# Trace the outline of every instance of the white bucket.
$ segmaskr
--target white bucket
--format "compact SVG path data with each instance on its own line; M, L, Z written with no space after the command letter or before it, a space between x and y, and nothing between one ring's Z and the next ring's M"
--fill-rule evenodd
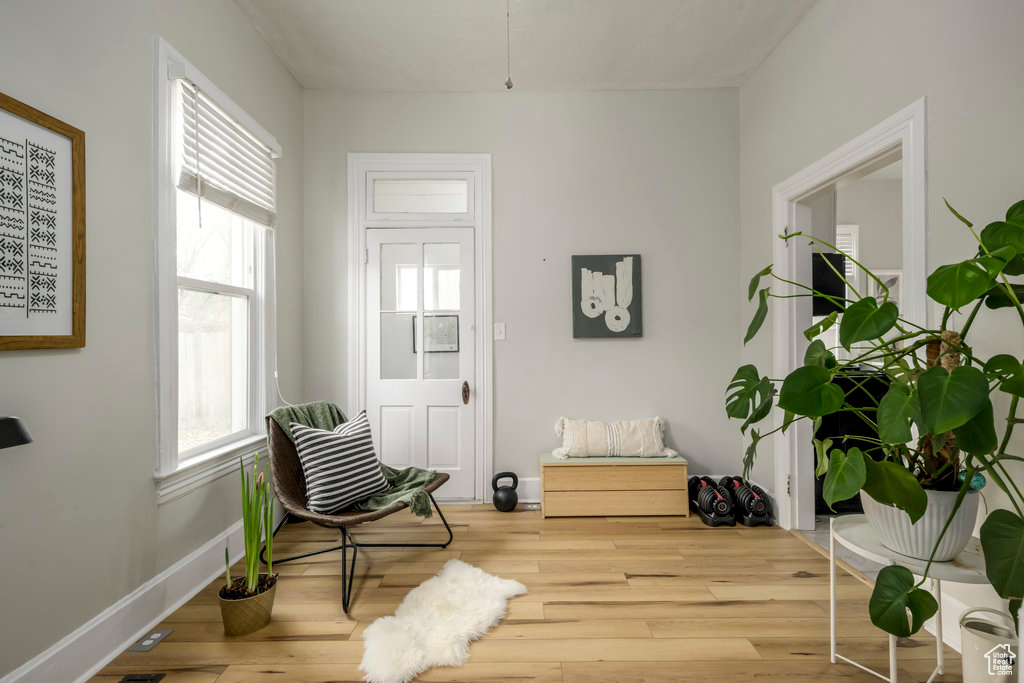
M1015 683L1018 679L1018 669L1016 661L1018 639L1013 629L1013 622L1009 615L997 610L988 608L969 608L959 618L962 646L962 673L964 683ZM1008 622L1009 626L1004 626L985 619L968 616L980 612L993 614ZM1005 671L1008 662L1010 668L1009 672Z

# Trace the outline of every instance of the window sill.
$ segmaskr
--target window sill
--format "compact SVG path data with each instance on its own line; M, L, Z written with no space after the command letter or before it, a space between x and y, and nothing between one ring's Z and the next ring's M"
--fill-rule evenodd
M257 435L243 438L185 462L175 470L164 472L159 471L154 474L158 506L173 501L202 486L229 473L237 473L239 455L247 466L252 464L258 451L265 448L266 435Z

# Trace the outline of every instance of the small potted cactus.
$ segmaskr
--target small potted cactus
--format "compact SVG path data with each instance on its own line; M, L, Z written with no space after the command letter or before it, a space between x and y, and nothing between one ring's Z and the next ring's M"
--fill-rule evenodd
M247 473L240 457L241 491L245 553L245 575L233 580L231 576L229 551L225 546L225 584L218 593L225 633L232 636L246 635L254 632L270 623L278 576L272 573L273 509L273 500L269 487L269 471L259 473L255 461L251 475ZM259 572L261 540L266 540L266 556L267 572Z

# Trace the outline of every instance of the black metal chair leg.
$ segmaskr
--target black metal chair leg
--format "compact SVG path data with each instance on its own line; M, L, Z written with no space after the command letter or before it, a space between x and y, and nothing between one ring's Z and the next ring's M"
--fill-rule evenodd
M317 555L342 549L342 546L339 545L311 552L278 559L278 558L273 559L275 564L282 564L300 559ZM276 537L277 533L284 525L289 517L287 512L275 529L272 534L272 538ZM260 553L260 561L265 567L267 563L265 557L266 549L265 542Z
M355 575L355 571L358 548L353 542L350 546L349 541L353 540L345 527L341 528L343 543L341 547L342 551L342 604L344 613L348 614L352 596L352 588ZM351 566L347 560L347 548L352 547L352 555Z
M359 548L405 548L409 547L436 548L446 548L452 543L454 536L452 529L432 494L427 493L449 536L444 543L358 543L346 527L339 527L342 535L342 544L311 552L274 560L274 564L281 564L337 550L342 550L342 600L343 610L347 615L351 602L357 555ZM272 533L272 539L284 525L289 518L287 512ZM265 565L266 543L260 551L260 560ZM352 559L348 560L348 548L352 549Z
M357 542L350 533L349 537L353 545L358 547L369 548L375 547L382 548L414 548L418 547L427 548L445 548L449 546L454 538L452 529L432 495L428 493L429 498L441 519L448 534L448 540L442 543L379 543Z
M449 546L454 539L453 532L448 522L444 516L439 506L431 493L427 493L445 527L448 533L448 540L438 547L445 548Z

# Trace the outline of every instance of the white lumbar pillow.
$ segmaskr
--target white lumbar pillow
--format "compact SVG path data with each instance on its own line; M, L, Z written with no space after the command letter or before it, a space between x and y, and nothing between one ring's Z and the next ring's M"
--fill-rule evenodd
M674 457L679 453L664 446L664 420L658 416L654 418L606 423L582 419L570 419L562 416L555 424L556 434L564 440L562 446L553 450L552 454L557 458L564 459L575 457Z
M425 670L437 666L460 666L468 658L469 644L499 623L506 613L508 599L527 592L526 587L518 581L502 579L456 559L447 562L439 573L408 593L393 615L379 618L366 628L362 636L365 642L364 655L359 668L366 674L365 680L371 683L406 683Z

